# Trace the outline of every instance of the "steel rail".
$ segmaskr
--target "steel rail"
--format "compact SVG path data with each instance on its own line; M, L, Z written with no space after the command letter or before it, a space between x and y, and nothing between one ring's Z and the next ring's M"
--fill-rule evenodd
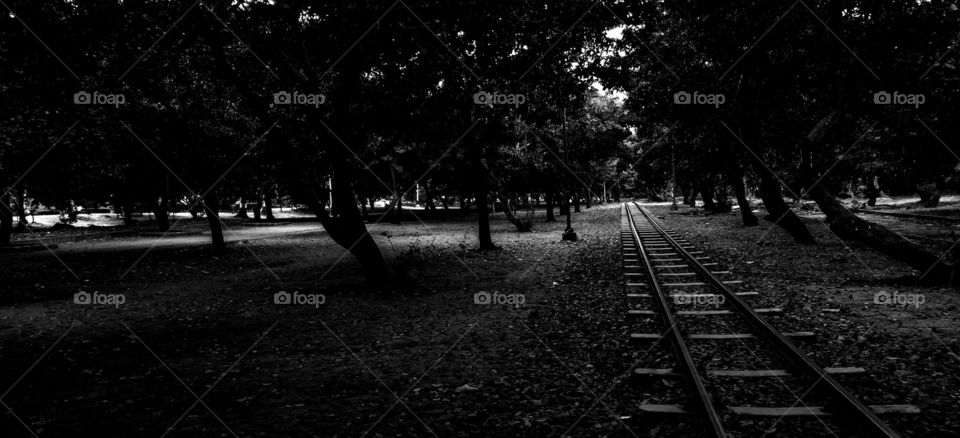
M634 202L637 209L669 244L712 286L723 293L727 302L733 306L761 336L767 339L783 357L793 364L796 369L805 374L818 378L815 383L829 395L834 408L852 416L854 421L870 437L899 437L898 433L885 424L876 414L784 337L781 333L766 321L690 254L657 223L647 211Z
M667 329L667 336L675 351L682 374L690 389L690 401L693 408L703 414L702 419L704 430L707 436L722 438L727 436L720 421L719 415L712 403L710 395L697 369L691 354L682 337L676 321L668 304L659 282L656 277L652 264L644 248L638 233L628 204L624 204L624 209L626 213L632 236L637 246L635 250L642 260L648 274L652 298L655 302L663 324Z

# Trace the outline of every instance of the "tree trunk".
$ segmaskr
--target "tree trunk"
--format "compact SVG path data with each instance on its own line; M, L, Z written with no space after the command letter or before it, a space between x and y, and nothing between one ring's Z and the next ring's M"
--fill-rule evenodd
M488 192L488 176L480 159L476 160L476 168L478 173L478 177L476 183L476 193L478 216L478 241L480 250L492 250L497 248L492 241L489 218L487 198Z
M586 189L585 194L586 208L588 209L592 207L593 199L593 195L591 191Z
M842 239L860 242L886 255L903 262L917 270L921 273L921 279L935 283L945 283L955 281L956 266L943 261L939 261L937 256L910 242L898 234L894 233L882 226L869 222L858 217L845 208L831 193L818 185L809 194L814 200L826 216L826 221L830 228L835 233Z
M710 182L709 178L700 180L698 189L702 198L704 205L704 209L711 212L716 213L718 210L717 206L713 199L714 195Z
M393 211L394 214L392 222L399 225L402 221L402 211L403 207L402 202L402 196L398 195L396 201L395 208Z
M826 222L834 233L842 239L860 242L890 257L903 262L919 271L921 279L933 283L956 283L958 266L949 262L941 261L939 257L910 242L901 236L880 225L859 218L843 206L838 199L821 184L813 185L812 181L817 180L811 161L801 162L800 177L803 182L812 186L808 194L817 204L826 216ZM822 143L833 125L839 110L835 110L821 119L800 143L800 150L813 150Z
M317 192L319 203L320 208L319 213L315 211L315 213L326 217L334 215L332 205L328 212L327 206L330 202L330 191L326 185L325 186L326 182L321 182L321 186Z
M170 228L170 223L168 213L167 199L166 195L162 195L156 199L151 199L151 207L157 222L157 227L159 231L164 232L168 231Z
M354 199L353 185L355 178L347 157L337 157L333 161L332 189L322 194L314 192L312 196L305 193L308 205L318 218L332 240L350 252L359 262L369 283L377 289L394 288L398 286L392 279L392 274L376 242L369 233ZM325 209L326 204L320 197L326 195L329 199L336 208L337 215L328 215ZM348 132L348 130L338 130L338 132Z
M743 226L758 226L758 218L753 214L749 201L746 196L745 186L743 178L743 173L739 166L734 165L734 167L728 171L728 182L733 188L741 213Z
M262 197L259 197L256 204L255 208L253 212L255 222L256 221L260 221L262 220L262 216L261 211L263 208L263 204L264 202Z
M492 240L489 218L488 194L490 191L490 181L491 177L489 169L483 160L484 150L482 143L474 143L472 148L471 159L474 165L474 179L475 197L478 214L478 238L479 250L484 251L497 249ZM474 118L471 113L471 120Z
M11 241L13 217L13 212L10 206L10 197L9 192L4 192L2 196L0 196L0 246L5 246L10 245Z
M368 232L360 214L357 204L353 202L352 175L349 165L338 160L334 172L332 189L330 194L333 202L337 206L338 216L320 215L321 203L313 200L311 207L330 237L337 243L348 250L360 263L369 282L378 287L384 287L390 284L389 276L390 272L376 242Z
M937 207L941 196L941 192L935 183L927 183L929 184L917 185L917 189L920 197L920 202L923 207L930 208Z
M554 214L554 195L552 190L546 192L546 197L545 201L546 207L546 222L555 222L556 218Z
M744 114L743 125L741 136L747 145L753 145L754 149L749 149L751 166L759 179L759 185L757 193L760 197L768 214L766 219L777 224L793 237L794 241L801 244L814 244L815 240L800 218L794 214L784 202L779 181L772 172L760 158L763 153L761 127L759 114Z
M688 184L682 181L674 185L675 189L671 191L671 197L675 192L678 188L683 198L682 203L694 208L696 207L696 201L698 194L698 187L694 184Z
M877 198L880 194L880 190L878 182L878 176L874 175L871 181L867 183L866 195L868 199L867 204L870 207L874 207L876 204Z
M498 248L493 243L493 238L490 234L490 212L486 200L486 189L478 186L477 191L477 215L479 227L477 238L479 242L481 251L486 251Z
M795 242L803 244L814 244L815 240L803 222L787 206L783 199L779 182L771 172L754 156L753 161L753 168L760 178L760 186L758 191L768 215L766 219L779 225L792 236Z
M266 220L271 221L275 220L273 213L272 209L273 211L272 195L269 190L264 190L264 205L266 216Z
M134 225L135 222L133 218L133 209L132 204L129 200L125 200L121 208L122 209L123 219L124 224L128 226Z
M203 205L209 226L211 234L213 248L218 251L224 250L226 246L223 235L222 226L219 215L219 199L215 194L209 193L203 198Z
M350 171L352 158L344 156L340 148L335 148L330 158L334 172L332 197L339 211L334 217L327 215L325 209L328 194L322 188L317 198L317 191L300 189L305 199L321 222L331 239L350 251L358 260L362 266L369 282L376 286L389 285L389 271L377 244L367 231L353 198L353 184L355 180ZM337 132L345 136L346 144L351 144L354 129L350 113L350 104L362 78L364 67L358 63L357 54L353 53L340 63L339 76L344 79L340 86L332 90L333 116L330 123ZM271 120L267 105L256 106L255 102L263 101L246 81L241 80L228 63L221 32L211 30L207 35L220 50L213 50L217 67L224 77L232 80L258 113L262 123ZM300 170L295 154L288 149L291 168L290 182L294 184L319 183L313 178L304 177L310 173ZM318 138L327 138L332 144L341 142L324 130L318 119L319 111L308 114L309 126L313 127ZM275 141L280 147L289 147L287 141L281 137L281 130L272 130L268 142Z
M715 185L711 185L714 201L716 208L716 213L728 213L732 210L732 206L730 202L729 202L727 189L725 185L720 185L719 187Z
M331 238L352 253L362 266L367 281L379 289L394 288L398 286L376 242L367 230L354 199L355 184L358 179L354 173L353 162L354 158L345 154L343 148L334 147L330 158L333 168L333 176L331 180L331 203L337 210L337 215L321 221ZM345 78L339 87L335 88L330 100L333 104L332 129L341 135L346 143L352 145L361 143L351 109L351 103L356 102L356 90L361 89L360 83L364 68L355 51L342 61L339 74ZM320 129L323 124L319 123L322 112L316 111L310 114L318 119L311 124L332 144L341 142L332 133Z
M382 255L376 242L368 232L357 205L353 200L353 184L355 180L348 160L341 155L330 161L333 166L333 175L331 179L332 190L327 190L326 181L307 178L309 172L293 167L290 173L304 177L292 179L290 187L294 199L307 205L320 222L324 229L333 241L351 253L359 261L367 281L377 289L396 286L391 280L391 273ZM332 199L337 208L337 216L328 214L325 204ZM349 130L338 130L338 132L349 132Z
M18 223L16 227L16 231L24 231L28 225L25 208L24 209L25 199L25 190L22 186L15 189L15 196L14 200L15 204L15 212L18 218Z
M392 190L393 201L390 210L390 222L393 224L401 224L400 214L402 211L402 202L401 195L397 187L395 174L395 170L391 165L391 176L393 184L393 192Z
M529 221L522 220L516 217L514 209L508 197L500 195L499 198L504 207L503 209L505 217L517 228L518 232L530 232L532 229L532 223Z
M429 182L425 182L424 187L426 201L425 202L425 210L436 211L436 206L434 202L434 194L432 190Z
M235 217L240 218L245 218L243 219L249 218L247 212L245 200L241 197L238 202L239 203L239 207Z

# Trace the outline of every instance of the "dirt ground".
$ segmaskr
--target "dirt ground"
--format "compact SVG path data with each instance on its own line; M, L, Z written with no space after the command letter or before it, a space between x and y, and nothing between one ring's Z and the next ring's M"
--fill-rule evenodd
M580 242L561 242L562 222L544 223L541 210L533 233L516 233L500 214L491 223L499 252L476 252L476 223L471 219L370 227L386 256L420 285L413 293L375 294L365 288L355 261L320 231L234 242L223 255L199 247L104 251L92 257L79 250L0 255L5 270L0 288L0 401L10 409L0 416L2 436L170 436L283 437L507 436L667 436L663 424L680 420L638 417L635 406L653 396L655 387L631 385L629 374L645 354L626 342L633 327L624 317L626 307L619 251L619 204L594 207L573 217ZM732 267L734 275L765 291L766 299L784 307L788 320L820 335L806 350L820 363L867 367L868 374L845 382L869 403L913 403L924 409L922 415L889 420L905 436L951 436L960 432L958 374L956 293L951 290L923 287L896 280L910 270L862 247L838 242L820 223L809 223L820 244L808 247L796 246L777 229L740 227L735 215L702 215L686 208L677 215L662 207L652 207L665 223ZM920 307L878 306L873 297L880 291L925 295ZM789 424L766 436L793 436ZM743 426L761 436L768 424ZM104 304L75 304L78 297Z
M475 252L475 221L435 223L379 224L370 228L387 257L422 285L414 294L376 295L365 289L356 262L321 232L238 243L219 256L200 248L100 252L93 258L78 250L2 255L9 270L0 292L0 353L5 387L14 386L2 400L16 413L0 416L0 427L14 436L31 436L18 417L40 436L158 436L319 436L431 436L457 436L558 435L571 426L595 397L567 368L568 364L551 349L565 340L537 327L536 321L560 294L595 283L620 286L616 271L566 286L562 271L585 254L597 251L616 256L616 206L596 207L576 217L580 243L560 242L563 223L538 223L534 233L519 234L499 215L493 221L494 238L502 250L490 253ZM274 304L275 294L281 291L306 297L323 295L323 305ZM98 294L107 305L74 304L75 293ZM478 293L488 293L499 304L475 305Z

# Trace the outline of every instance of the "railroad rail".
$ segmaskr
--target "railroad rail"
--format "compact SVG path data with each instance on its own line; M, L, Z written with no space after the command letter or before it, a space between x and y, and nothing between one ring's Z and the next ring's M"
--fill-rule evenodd
M666 230L641 205L623 203L621 239L628 300L631 304L628 317L660 320L660 333L631 333L632 342L665 342L669 344L676 364L674 368L637 368L634 374L641 377L680 378L686 383L686 404L646 404L639 406L642 412L698 415L706 437L726 437L723 421L724 416L735 415L781 417L842 415L843 420L856 426L867 437L895 437L900 436L878 417L877 413L919 413L919 409L911 405L865 405L832 376L866 371L858 367L822 368L787 339L809 339L815 336L810 332L782 333L760 315L782 313L780 308L754 308L745 301L759 297L758 292L732 290L743 286L740 280L724 280L731 272L714 268L720 266L680 236ZM708 388L721 388L724 380L754 378L782 379L787 377L804 379L807 389L792 406L780 407L758 406L725 406L719 394L712 393ZM753 338L790 365L780 369L708 369L694 357L687 342L705 340L722 343ZM688 333L682 321L689 319L738 317L741 326L750 328L740 333ZM712 310L680 310L684 305L702 297L716 304ZM813 406L817 401L802 400L808 393L827 402L822 406ZM714 327L727 324L711 324L706 326Z

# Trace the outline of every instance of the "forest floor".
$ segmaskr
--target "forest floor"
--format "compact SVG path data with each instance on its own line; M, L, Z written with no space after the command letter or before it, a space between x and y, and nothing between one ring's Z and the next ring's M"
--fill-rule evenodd
M675 420L636 416L636 405L652 397L653 387L631 385L628 377L645 355L626 341L633 328L624 318L623 276L619 252L619 204L607 204L573 215L580 242L560 242L564 222L545 223L539 210L533 233L517 233L500 214L492 218L493 237L500 251L476 252L476 222L470 219L371 225L370 229L387 258L420 286L414 291L377 295L365 288L357 263L321 231L237 240L221 255L199 247L90 253L78 250L0 255L4 268L0 294L0 399L10 410L0 414L2 436L237 436L241 437L452 436L666 436ZM821 336L804 349L820 363L867 367L868 375L844 382L870 403L913 403L925 410L917 417L891 418L891 424L906 436L947 436L960 432L957 358L957 296L952 290L918 286L899 278L911 270L859 246L838 242L820 222L806 219L820 243L809 247L795 245L779 229L739 227L737 215L706 215L689 208L673 213L663 206L650 208L669 226L680 231L786 310L785 318ZM876 305L872 299L880 291L925 295L924 305L915 308ZM789 420L767 436L817 436L816 428ZM772 421L740 423L738 436L760 436ZM82 291L105 304L75 304L75 296ZM275 304L281 290L302 304Z

